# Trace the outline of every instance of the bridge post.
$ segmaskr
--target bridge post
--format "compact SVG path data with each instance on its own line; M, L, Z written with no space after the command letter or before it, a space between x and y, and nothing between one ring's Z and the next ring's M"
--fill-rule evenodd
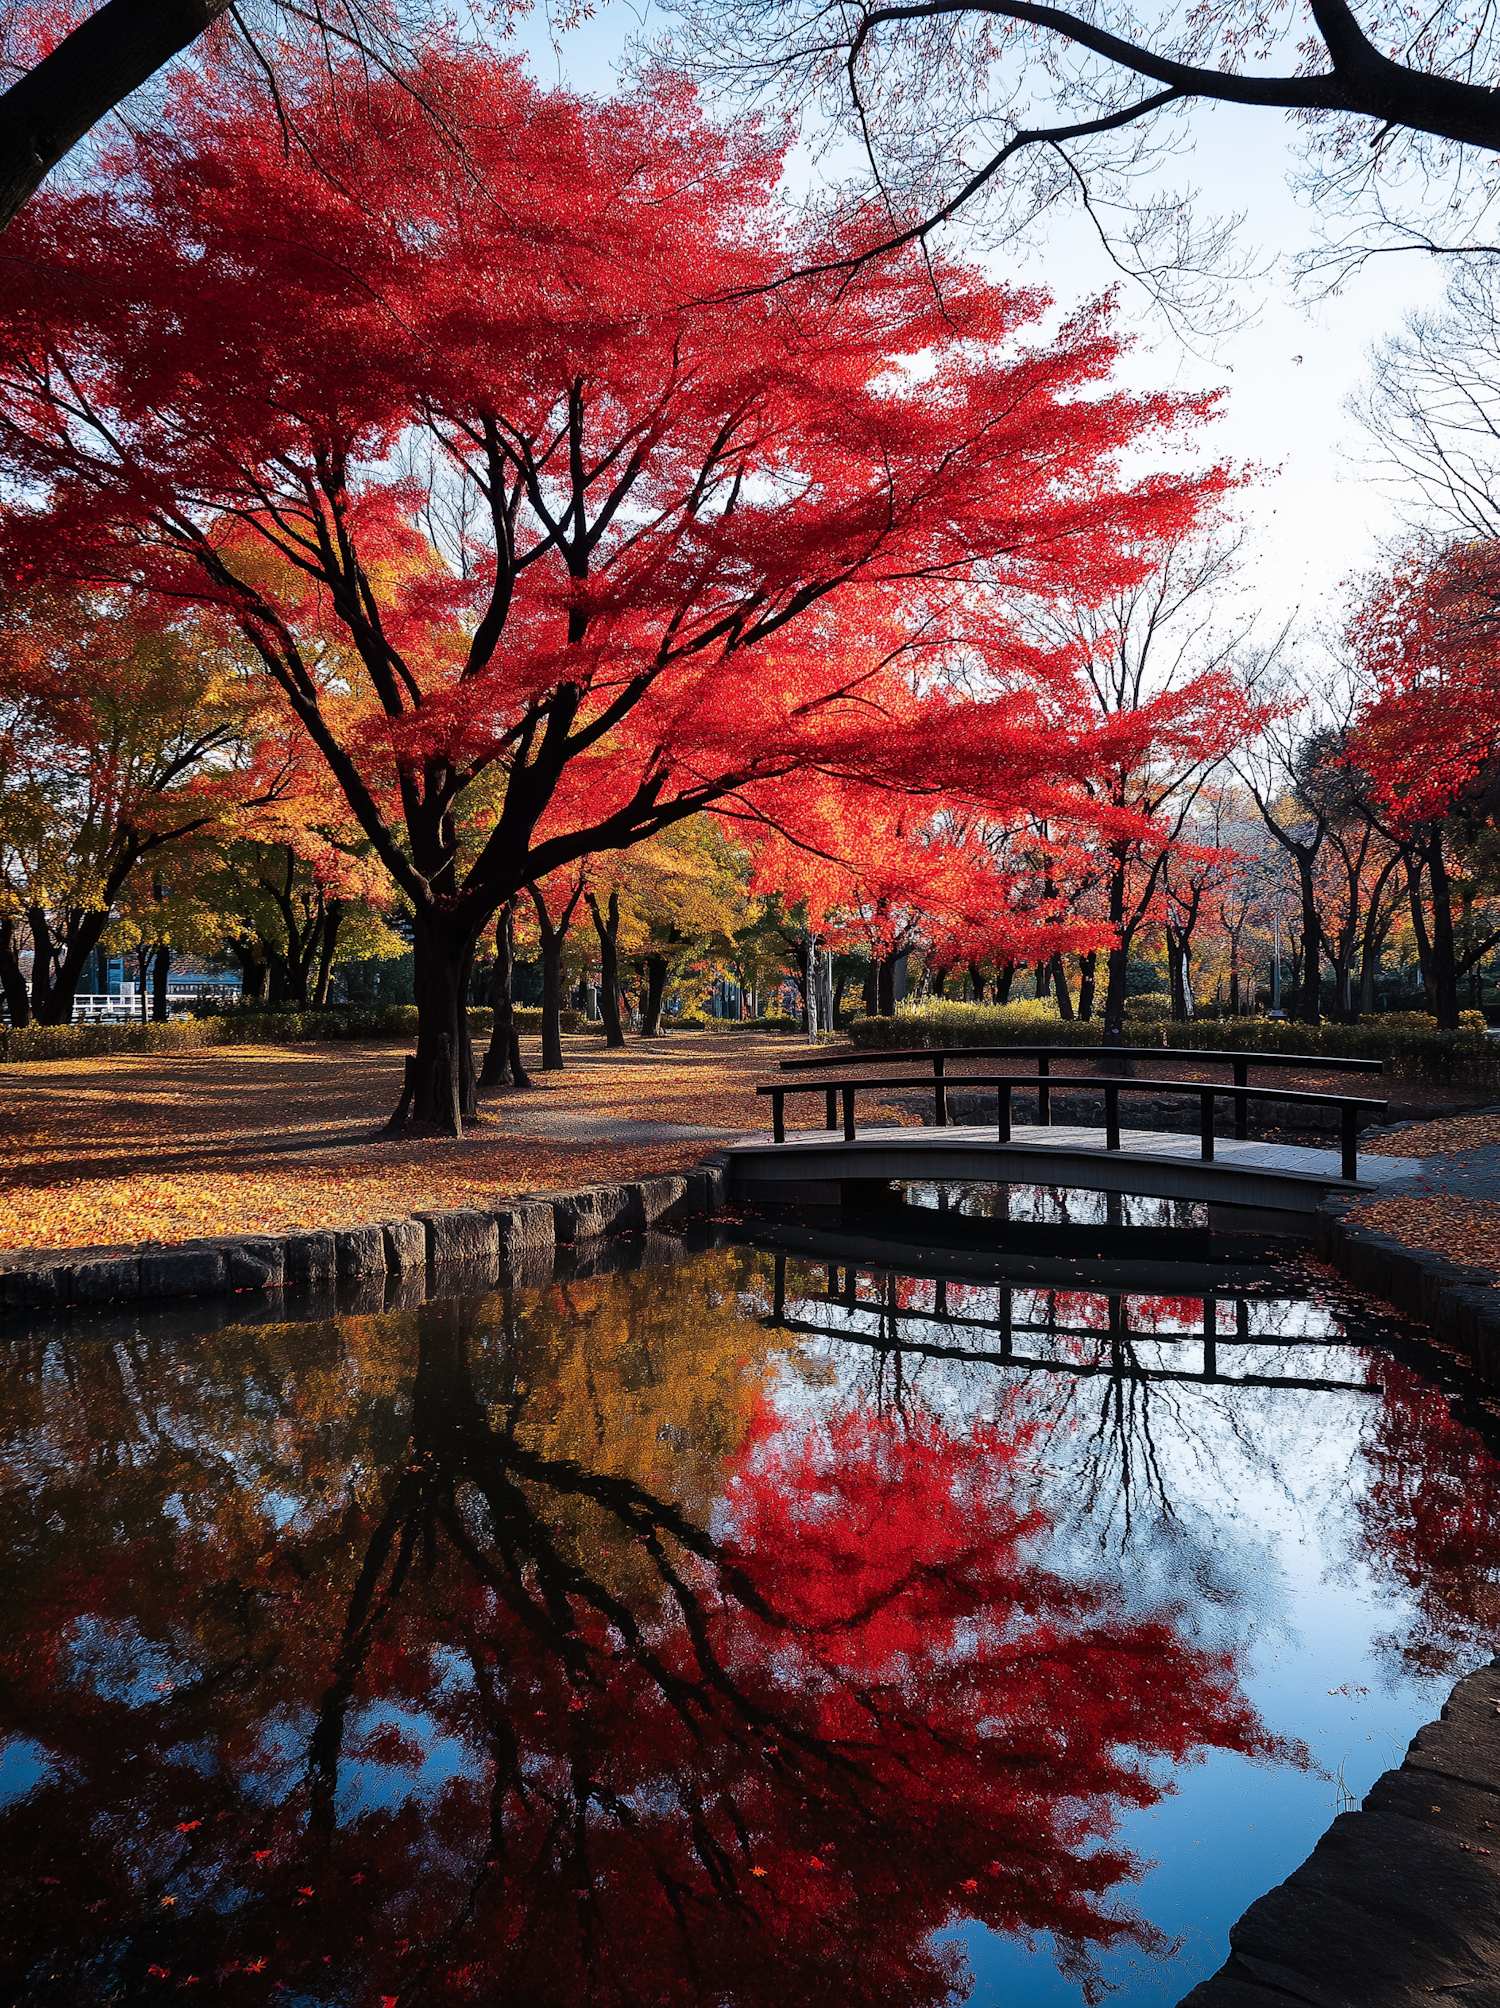
M777 1254L774 1259L773 1312L773 1319L776 1326L780 1327L784 1323L786 1290L786 1258L784 1254Z
M856 1140L854 1102L855 1091L852 1086L844 1086L842 1092L844 1137L846 1141Z
M1217 1337L1217 1299L1207 1295L1202 1301L1203 1315L1203 1350L1204 1364L1203 1377L1206 1382L1214 1381L1217 1377L1216 1345Z
M1351 1104L1345 1104L1341 1109L1342 1176L1351 1181L1357 1178L1357 1145L1356 1110Z
M999 1143L1009 1143L1011 1139L1011 1083L1007 1080L997 1082L997 1107L998 1139Z
M1200 1124L1201 1156L1204 1161L1212 1162L1214 1158L1214 1115L1215 1093L1212 1088L1202 1088L1200 1092Z
M1106 1150L1118 1152L1121 1148L1119 1118L1119 1089L1117 1085L1106 1081L1104 1088L1106 1115Z
M1050 1057L1046 1055L1038 1055L1039 1084L1038 1089L1038 1124L1046 1126L1051 1126L1050 1085Z
M785 1122L785 1092L778 1088L773 1088L771 1096L773 1119L773 1139L776 1144L784 1144L786 1139Z

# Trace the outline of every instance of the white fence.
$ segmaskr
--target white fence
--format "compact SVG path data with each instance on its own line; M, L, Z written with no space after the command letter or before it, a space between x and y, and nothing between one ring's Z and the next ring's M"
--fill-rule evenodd
M143 994L136 984L126 982L117 993L79 993L75 994L73 1023L121 1023L151 1018L152 996L149 988ZM222 984L207 983L188 987L168 986L168 1013L189 1012L200 999L229 1000L238 996L238 990Z

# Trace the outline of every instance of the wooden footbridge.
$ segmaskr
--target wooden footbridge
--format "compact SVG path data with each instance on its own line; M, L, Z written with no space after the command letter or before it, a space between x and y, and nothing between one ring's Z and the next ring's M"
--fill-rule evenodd
M1192 1062L1229 1068L1228 1081L1206 1082L1129 1077L1126 1064L1164 1059L1163 1048L1020 1047L923 1049L871 1054L870 1065L926 1067L924 1073L851 1071L848 1051L783 1062L782 1073L812 1070L818 1079L774 1081L756 1090L771 1103L772 1133L728 1148L730 1192L743 1200L837 1200L850 1188L894 1181L1028 1183L1309 1214L1328 1192L1396 1187L1420 1173L1420 1160L1382 1156L1358 1160L1357 1135L1362 1121L1384 1117L1385 1100L1251 1084L1249 1067L1382 1074L1383 1062L1312 1055L1193 1052ZM1252 1140L1248 1134L1251 1103L1338 1111L1340 1144L1337 1150ZM1127 1126L1132 1096L1196 1098L1199 1115L1197 1135ZM934 1120L919 1126L857 1120L857 1098L915 1092L931 1094ZM1103 1095L1104 1125L1052 1124L1052 1094L1062 1085ZM949 1122L949 1094L994 1092L997 1118L981 1125ZM822 1128L788 1127L787 1103L812 1094L824 1097ZM1013 1122L1012 1100L1020 1090L1037 1097L1037 1122ZM1036 1062L1036 1073L966 1071L996 1059ZM1063 1059L1115 1071L1058 1077L1051 1068ZM1224 1101L1233 1104L1233 1135L1216 1135L1216 1111Z

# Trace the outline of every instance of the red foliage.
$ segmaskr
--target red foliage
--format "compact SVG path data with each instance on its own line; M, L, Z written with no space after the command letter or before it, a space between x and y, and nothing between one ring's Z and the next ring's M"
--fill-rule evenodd
M849 791L840 850L856 848L864 790L972 791L1016 801L1089 769L1091 745L1027 691L1047 660L1023 641L1015 610L1026 595L1105 593L1138 573L1145 544L1191 524L1223 475L1122 479L1120 454L1205 415L1206 401L1103 391L1118 348L1102 308L1080 315L1048 346L1024 342L1046 301L955 267L886 260L845 282L766 288L821 250L777 205L778 153L754 127L712 129L677 82L603 106L536 89L510 64L433 47L412 93L389 80L289 74L301 144L288 154L268 103L191 77L176 90L170 134L128 144L112 191L48 192L27 206L4 271L0 384L8 465L49 506L10 518L12 550L92 576L121 572L214 609L246 634L330 765L386 868L414 904L423 1050L462 1032L456 1001L470 942L497 905L528 880L730 797L748 813L796 817L801 794L777 783L813 771ZM995 664L1004 695L959 703L942 684L957 657Z
M1381 1357L1378 1368L1385 1392L1375 1428L1363 1451L1372 1476L1361 1500L1362 1557L1378 1581L1392 1578L1416 1607L1417 1619L1399 1643L1400 1656L1413 1670L1428 1674L1465 1670L1478 1652L1493 1652L1500 1632L1500 1527L1493 1508L1500 1466L1473 1427L1455 1417L1445 1392L1394 1359Z
M1346 633L1350 648L1371 680L1372 694L1360 720L1351 755L1369 775L1393 827L1402 832L1442 818L1496 756L1500 687L1500 661L1496 647L1500 625L1500 578L1490 546L1457 543L1442 549L1418 548L1405 554L1387 574L1371 581Z

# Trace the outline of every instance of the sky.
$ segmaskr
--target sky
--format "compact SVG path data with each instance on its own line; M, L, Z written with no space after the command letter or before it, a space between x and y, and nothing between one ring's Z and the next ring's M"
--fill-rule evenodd
M1407 254L1375 259L1330 299L1301 302L1284 268L1246 289L1253 322L1208 350L1188 354L1137 289L1123 289L1120 310L1138 343L1123 375L1136 388L1226 389L1225 411L1203 443L1206 455L1256 465L1263 473L1242 495L1241 511L1250 532L1244 576L1269 632L1292 616L1298 629L1325 624L1336 615L1342 581L1378 560L1381 542L1400 528L1391 495L1361 470L1362 435L1344 407L1367 373L1367 349L1415 308L1439 302L1445 277L1434 261ZM1173 165L1178 177L1200 187L1205 211L1245 212L1244 242L1286 263L1313 238L1312 219L1287 186L1295 160L1291 127L1277 113L1206 105L1193 114L1191 157ZM646 0L614 0L554 48L541 10L519 25L519 39L542 79L601 94L613 88L626 43L633 33L661 34L670 23ZM1048 286L1064 310L1116 283L1119 278L1081 216L1053 211L1044 244L1023 263L996 267L997 275ZM955 252L967 249L961 228L948 241Z

